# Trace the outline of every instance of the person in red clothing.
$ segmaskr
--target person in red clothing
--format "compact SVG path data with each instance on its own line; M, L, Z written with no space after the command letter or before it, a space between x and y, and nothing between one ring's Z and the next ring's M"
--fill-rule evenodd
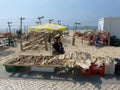
M104 33L102 37L103 44L106 45L108 44L108 34Z
M93 31L89 37L89 43L90 45L94 45L94 34Z
M59 36L55 38L55 41L53 45L52 45L54 49L53 53L57 55L60 54L64 54L65 53L61 40L60 36Z

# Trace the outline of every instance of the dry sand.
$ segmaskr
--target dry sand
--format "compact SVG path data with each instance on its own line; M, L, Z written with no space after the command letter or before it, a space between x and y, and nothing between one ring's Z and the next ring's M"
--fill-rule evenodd
M71 52L77 51L81 52L80 51L84 52L88 52L93 56L100 56L104 57L105 56L109 56L115 58L120 58L120 47L105 46L98 49L97 48L93 46L90 46L86 43L88 43L88 41L84 41L82 45L81 40L81 38L80 37L76 37L75 42L75 46L72 45L72 39L73 31L70 31L69 36L64 36L63 39L62 39L66 54L69 54ZM39 49L35 50L27 50L23 52L20 51L20 49L19 44L16 48L12 48L10 47L9 49L3 50L0 51L0 64L2 64L6 61L10 59L18 56L19 55L27 55L25 54L30 55L40 55L42 53L44 55L50 55L51 53L51 49L50 47L48 51L45 51L45 48L43 48L40 50L41 49L37 50ZM41 47L43 47L42 45Z

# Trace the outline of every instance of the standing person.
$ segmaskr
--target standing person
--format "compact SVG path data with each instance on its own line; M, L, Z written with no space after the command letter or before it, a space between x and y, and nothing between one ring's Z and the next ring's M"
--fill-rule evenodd
M51 32L49 30L48 42L51 43Z
M55 41L53 45L52 45L54 49L53 53L57 55L62 54L64 54L65 53L61 40L60 36L59 36L55 38Z
M19 31L17 29L16 34L19 35Z
M27 42L29 39L29 34L27 33L25 33L25 38Z

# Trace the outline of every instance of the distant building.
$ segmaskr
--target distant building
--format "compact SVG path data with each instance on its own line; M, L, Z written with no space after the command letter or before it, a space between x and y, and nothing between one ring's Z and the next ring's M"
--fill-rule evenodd
M110 32L111 34L111 36L118 36L116 37L120 38L120 17L105 17L100 19L99 18L98 26L98 30Z

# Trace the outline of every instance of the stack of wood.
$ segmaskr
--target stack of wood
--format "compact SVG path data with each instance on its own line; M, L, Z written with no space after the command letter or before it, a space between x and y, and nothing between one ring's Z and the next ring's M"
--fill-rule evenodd
M39 45L42 45L44 41L44 44L46 44L45 41L46 43L46 33L44 32L30 32L29 35L29 41L27 42L23 45L24 49L25 50L30 49L28 50L33 49L37 49L41 46ZM46 46L47 45L45 45L45 46Z

